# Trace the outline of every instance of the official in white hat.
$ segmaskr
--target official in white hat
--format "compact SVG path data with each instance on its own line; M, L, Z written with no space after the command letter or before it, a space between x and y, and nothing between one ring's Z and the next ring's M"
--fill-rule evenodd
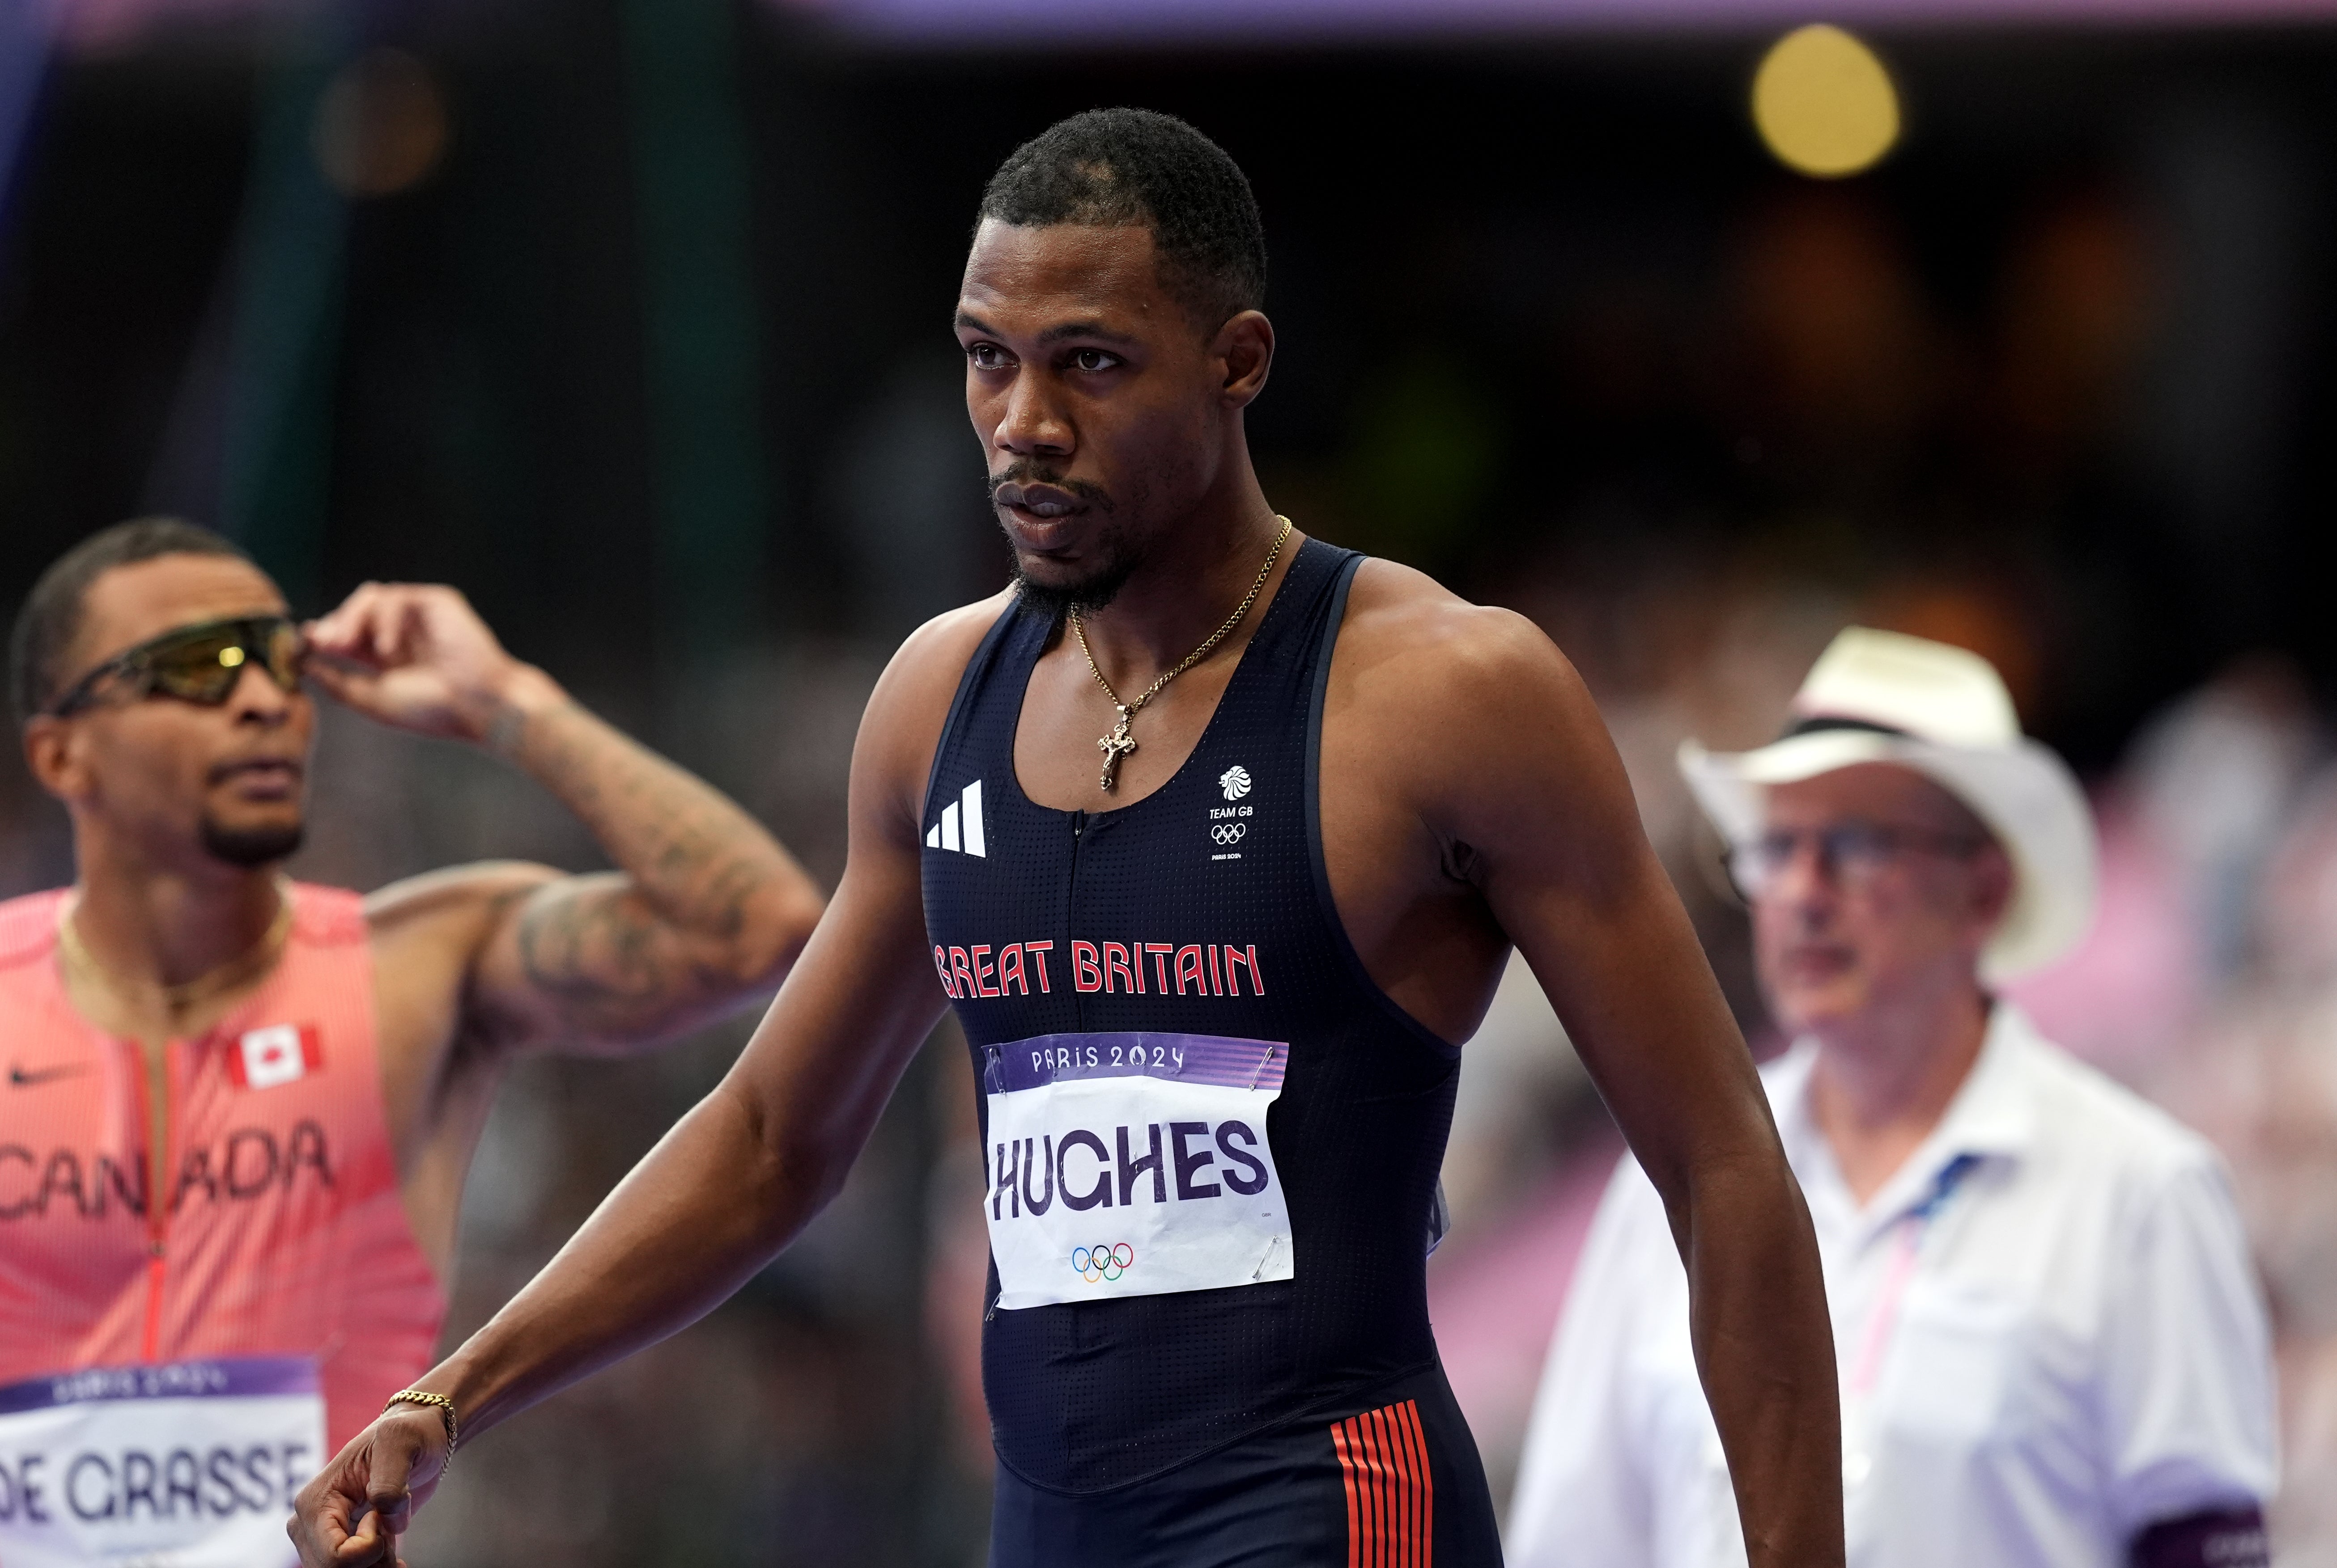
M1809 1203L1825 1268L1843 1406L1845 1509L1850 1568L2260 1568L2269 1562L2261 1512L2276 1481L2268 1330L2223 1166L2204 1141L2049 1043L1993 988L2063 956L2087 931L2097 891L2095 830L2082 793L2057 755L2024 735L1998 672L1966 650L1854 627L1830 644L1797 694L1787 735L1767 747L1729 755L1685 744L1679 761L1696 797L1729 845L1727 865L1751 911L1756 966L1769 1008L1794 1044L1763 1072L1785 1147ZM1583 1254L1546 1371L1513 1497L1509 1558L1530 1568L1728 1568L1746 1562L1727 1470L1697 1377L1675 1237L1653 1186L1628 1158L1615 1175Z

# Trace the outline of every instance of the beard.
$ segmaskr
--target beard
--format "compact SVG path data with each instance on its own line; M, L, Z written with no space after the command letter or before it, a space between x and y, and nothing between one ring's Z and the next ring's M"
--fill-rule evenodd
M302 845L306 823L297 821L289 824L232 829L206 815L199 824L200 841L204 851L216 860L240 869L260 869L288 858Z
M1071 479L1042 464L1021 459L988 480L994 510L997 489L1008 482L1049 484L1071 492L1103 516L1090 551L1093 560L1081 576L1068 581L1041 581L1030 576L1002 519L1000 527L1009 547L1013 585L1021 600L1059 619L1073 609L1087 614L1107 606L1144 561L1131 528L1112 517L1118 507L1108 491L1090 482Z
M1099 532L1096 564L1075 580L1042 583L1028 575L1009 538L1013 585L1021 600L1059 619L1074 609L1084 615L1099 610L1110 603L1142 563L1140 553L1129 547L1117 530L1109 530Z

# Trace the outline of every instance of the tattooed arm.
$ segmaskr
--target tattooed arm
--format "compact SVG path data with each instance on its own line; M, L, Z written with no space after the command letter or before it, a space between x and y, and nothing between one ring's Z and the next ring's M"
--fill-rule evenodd
M584 821L619 870L569 877L545 868L505 863L454 869L384 890L372 902L376 924L404 928L407 969L448 969L454 988L404 985L382 1005L429 1012L435 998L451 1013L424 1033L506 1049L539 1043L613 1050L657 1041L777 988L823 907L816 888L782 847L731 800L583 710L546 674L509 657L461 595L449 588L369 584L310 629L313 677L331 695L361 712L404 729L487 745L529 774Z

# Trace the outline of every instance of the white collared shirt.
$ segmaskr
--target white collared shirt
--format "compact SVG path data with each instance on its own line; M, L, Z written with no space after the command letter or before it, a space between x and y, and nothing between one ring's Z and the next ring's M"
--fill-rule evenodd
M2277 1477L2268 1329L2223 1165L2203 1139L2042 1039L2015 1008L1998 1004L1979 1058L1932 1135L1863 1209L1853 1198L1806 1105L1815 1047L1801 1045L1763 1070L1788 1158L1804 1188L1819 1242L1844 1399L1844 1488L1850 1568L2117 1568L2138 1532L2166 1518L2268 1499ZM1587 1242L1538 1398L1514 1493L1507 1557L1524 1568L1740 1568L1746 1562L1728 1475L1691 1353L1685 1276L1657 1193L1628 1157L1615 1176Z

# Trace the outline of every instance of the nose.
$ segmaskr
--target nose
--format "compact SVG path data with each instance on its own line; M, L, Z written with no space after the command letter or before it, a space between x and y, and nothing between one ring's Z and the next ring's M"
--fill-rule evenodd
M1811 911L1831 901L1840 890L1837 870L1825 850L1824 838L1813 833L1794 835L1790 854L1771 872L1761 899L1780 908Z
M1076 448L1076 433L1050 396L1045 377L1025 367L1015 373L1004 392L1005 404L992 440L999 448L1021 457L1064 458Z
M237 682L228 701L235 722L272 728L288 722L298 702L304 699L298 694L284 690L258 658L250 658L242 667Z

